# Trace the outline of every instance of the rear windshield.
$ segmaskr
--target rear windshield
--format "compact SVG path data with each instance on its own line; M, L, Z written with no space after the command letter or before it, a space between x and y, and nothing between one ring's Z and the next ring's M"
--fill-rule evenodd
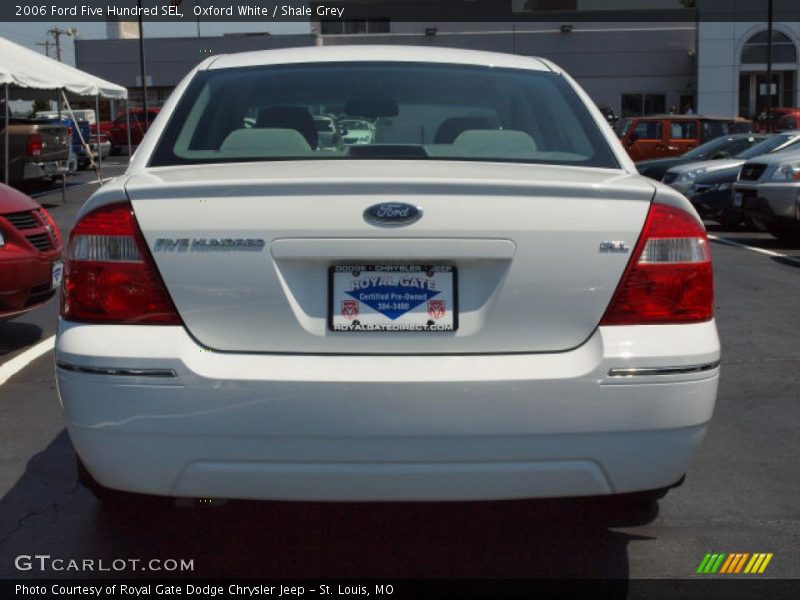
M376 62L286 65L203 71L196 74L167 125L150 162L151 166L273 160L362 159L462 160L539 163L615 168L619 165L589 111L562 76L549 72L442 64ZM319 135L324 131L335 131L335 121L358 122L372 134L368 143L338 135Z
M768 138L761 142L752 146L746 150L736 155L736 158L743 159L748 159L778 150L782 150L785 147L793 146L796 141L800 141L800 139L793 135L782 135L778 134Z
M709 141L682 155L682 158L698 160L704 160L718 153L723 152L730 156L734 156L746 150L755 144L758 144L766 138L755 136L748 136L734 139L722 137Z

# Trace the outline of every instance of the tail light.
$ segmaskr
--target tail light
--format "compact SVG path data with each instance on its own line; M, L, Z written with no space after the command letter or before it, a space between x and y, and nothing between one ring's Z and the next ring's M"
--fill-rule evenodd
M129 201L102 207L88 214L79 221L71 232L66 257L61 309L61 315L67 320L100 323L178 325L181 320L152 259Z
M713 318L713 279L710 250L705 230L695 217L682 209L667 205L655 203L650 208L643 231L620 283L602 320L600 325L669 324L701 322Z
M27 138L25 150L25 155L37 158L41 156L41 152L43 145L43 140L39 134L29 134Z

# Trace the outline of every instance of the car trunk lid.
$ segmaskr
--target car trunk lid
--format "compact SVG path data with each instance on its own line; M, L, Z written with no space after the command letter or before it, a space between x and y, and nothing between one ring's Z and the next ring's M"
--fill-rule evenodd
M630 258L621 248L634 248L655 189L643 179L619 171L555 166L426 161L347 161L249 163L157 168L132 176L126 189L157 266L188 330L203 345L219 351L385 354L531 352L562 351L582 344L597 327ZM331 331L330 313L345 310L338 304L330 306L332 265L442 265L455 269L456 331ZM425 213L417 222L401 227L380 227L369 224L362 215L369 206L386 202L416 205Z

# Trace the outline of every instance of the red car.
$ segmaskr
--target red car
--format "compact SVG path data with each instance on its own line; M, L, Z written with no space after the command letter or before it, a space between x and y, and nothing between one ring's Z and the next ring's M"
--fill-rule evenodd
M782 107L773 107L770 111L769 116L762 114L756 121L756 128L758 131L765 132L771 128L771 132L777 132L797 129L800 128L800 108Z
M112 121L102 121L99 123L100 131L108 136L111 142L111 154L119 154L128 144L128 119L124 111ZM130 143L134 146L138 145L160 110L159 108L148 108L147 122L145 125L144 112L141 108L135 108L128 111L130 115ZM97 128L93 127L91 131L95 132Z
M62 274L62 239L57 227L47 211L28 196L4 184L0 184L0 321L27 311L51 299L59 288Z

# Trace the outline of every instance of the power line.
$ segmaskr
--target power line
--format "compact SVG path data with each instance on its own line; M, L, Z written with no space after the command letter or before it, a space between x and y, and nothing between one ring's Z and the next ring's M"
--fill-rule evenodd
M49 59L50 55L50 47L52 44L49 39L46 39L44 43L36 43L37 46L43 46L45 49L45 54Z

